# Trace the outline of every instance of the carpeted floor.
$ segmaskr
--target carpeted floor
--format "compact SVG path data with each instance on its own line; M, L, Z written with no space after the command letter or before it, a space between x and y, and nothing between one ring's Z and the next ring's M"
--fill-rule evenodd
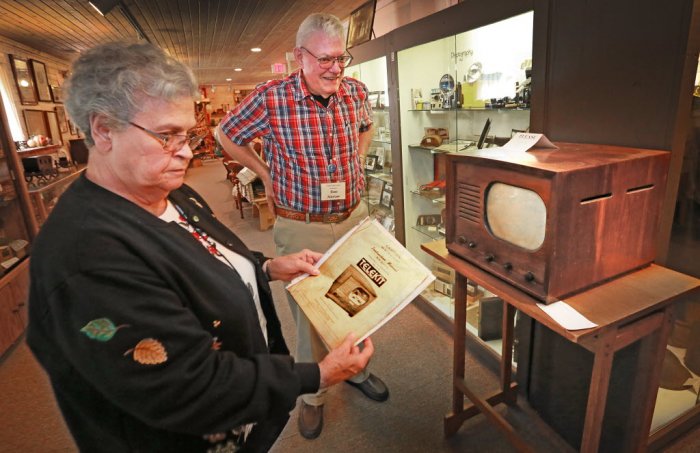
M443 435L443 417L451 405L452 338L414 306L410 305L373 336L376 351L370 370L383 378L390 388L391 396L387 402L377 403L367 399L358 391L347 385L336 386L329 390L325 413L325 427L320 437L312 442L303 438L297 432L295 410L288 425L273 448L272 453L303 452L403 452L514 452L503 434L480 415L467 421L456 435L446 440ZM0 362L0 452L72 452L76 450L57 409L46 378L22 340ZM222 221L228 225L253 249L259 250L270 256L274 255L272 229L261 232L249 206L244 209L244 220L235 208L230 183L225 180L225 171L219 161L211 161L189 171L187 182L202 194ZM521 435L539 452L563 452L572 450L538 418L525 402L520 402L518 407L499 406L497 410L507 418ZM497 389L498 377L466 353L468 380L474 391L487 393ZM281 284L276 282L273 286L278 310L290 349L294 350L295 339L292 319ZM671 447L669 451L688 452L700 450L700 430L696 430Z

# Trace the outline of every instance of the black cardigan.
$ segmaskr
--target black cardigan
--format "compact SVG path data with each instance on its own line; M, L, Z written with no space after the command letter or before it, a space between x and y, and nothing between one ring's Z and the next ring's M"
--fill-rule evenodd
M238 275L212 255L180 226L165 222L127 200L81 177L64 193L34 243L30 266L31 278L27 343L48 373L60 408L81 451L205 451L202 435L226 431L246 423L258 422L257 434L270 446L281 427L267 427L274 420L285 422L299 394L317 391L320 378L318 364L295 363L284 342L267 280L261 270L262 254L249 251L242 241L215 218L203 199L186 185L170 194L170 199L184 210L188 217L218 241L251 260L256 269L261 304L267 320L269 350L264 341L251 293Z

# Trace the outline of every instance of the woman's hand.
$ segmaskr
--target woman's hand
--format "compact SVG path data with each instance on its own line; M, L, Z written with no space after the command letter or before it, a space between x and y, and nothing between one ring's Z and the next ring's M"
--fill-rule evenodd
M266 262L266 270L271 280L277 280L290 281L299 276L305 273L312 275L318 275L319 271L314 266L323 254L305 249L297 253L271 259Z
M344 381L362 371L368 364L370 359L374 352L373 344L370 338L366 338L363 342L364 346L362 349L358 346L353 346L357 338L352 332L345 339L341 345L329 352L319 364L320 372L320 387L323 388L331 386Z

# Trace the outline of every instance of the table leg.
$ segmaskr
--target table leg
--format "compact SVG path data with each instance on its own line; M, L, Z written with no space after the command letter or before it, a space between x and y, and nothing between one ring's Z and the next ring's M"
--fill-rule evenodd
M465 375L465 338L466 332L467 278L458 273L455 278L454 293L454 321L453 344L453 390L452 413L446 416L444 422L444 427L445 435L449 436L455 433L461 425L462 421L457 415L461 413L464 409L464 394L460 389L456 382L463 383Z
M629 444L625 451L643 452L647 450L650 429L658 391L660 378L669 335L673 325L673 305L668 305L664 312L664 317L661 326L652 334L643 338L639 355L636 373L635 387L633 391L633 399L630 409L630 414L639 414L639 417L631 417L628 426L628 432L632 434L628 440Z
M514 336L514 322L516 310L515 307L509 304L504 299L503 303L502 332L502 354L500 376L501 390L504 395L504 402L509 405L514 405L517 401L517 390L511 386L512 380L512 359Z
M602 429L602 423L605 410L611 372L615 349L615 340L617 333L617 329L610 329L601 333L594 351L594 360L590 385L583 433L580 452L597 452L599 446Z

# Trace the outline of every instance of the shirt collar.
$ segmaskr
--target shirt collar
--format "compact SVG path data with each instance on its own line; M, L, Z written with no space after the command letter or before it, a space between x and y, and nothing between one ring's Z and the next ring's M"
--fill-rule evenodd
M313 97L313 95L309 90L305 81L301 73L301 69L297 69L290 76L294 81L296 88L294 95L296 101L300 101L305 98L309 97ZM348 92L345 85L345 75L340 84L339 89L330 97L337 96L338 98L342 97L347 96Z

